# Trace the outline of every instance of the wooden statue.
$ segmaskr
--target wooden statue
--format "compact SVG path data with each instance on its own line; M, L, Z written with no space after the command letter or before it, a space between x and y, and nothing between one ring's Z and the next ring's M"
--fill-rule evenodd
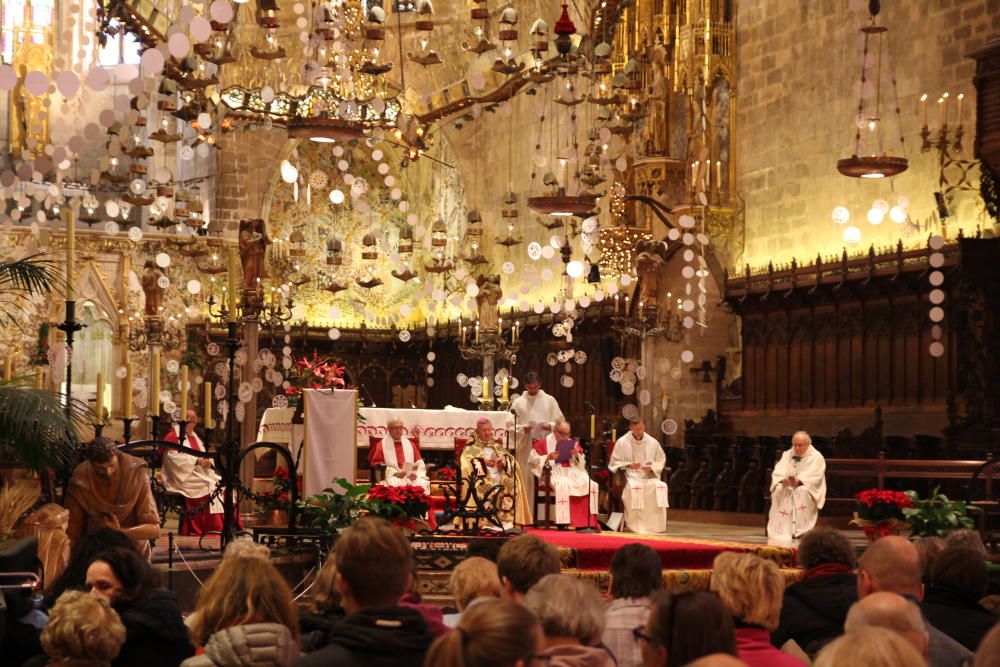
M480 330L484 332L491 331L496 332L499 328L499 318L498 303L502 296L499 276L481 276L477 282L479 291L476 297Z
M668 85L665 74L666 66L666 51L663 45L657 44L652 51L652 61L651 65L653 78L648 90L649 112L644 125L641 145L646 155L662 155L666 153L667 147L667 115Z
M159 278L165 275L161 269L157 266L153 260L147 260L144 265L141 280L141 284L145 297L145 305L144 312L147 317L156 317L160 315L160 310L163 304L163 300L165 291L159 284Z
M239 227L239 249L243 270L243 289L252 290L259 288L259 281L263 281L266 277L265 268L265 259L267 247L271 242L267 235L264 219L255 219L253 220L241 220Z

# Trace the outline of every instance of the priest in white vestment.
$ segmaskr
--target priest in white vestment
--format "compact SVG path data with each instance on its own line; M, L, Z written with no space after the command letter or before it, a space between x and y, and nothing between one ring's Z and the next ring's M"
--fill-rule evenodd
M539 375L534 372L528 372L524 380L524 393L511 403L511 410L516 414L518 425L516 448L516 458L521 469L529 469L529 457L535 442L548 436L554 431L558 423L564 420L563 414L555 398L541 389ZM530 475L525 480L525 490L528 498L534 498L535 477ZM533 513L538 508L533 508Z
M816 525L819 511L824 506L826 494L825 459L812 445L810 436L804 430L793 434L791 449L785 451L773 471L770 487L771 503L768 525L768 537L780 539L798 538Z
M555 431L544 438L535 442L529 454L529 465L533 475L540 480L546 468L550 469L550 478L555 497L555 518L557 525L571 526L578 528L597 528L598 495L599 487L591 480L586 468L586 464L583 450L575 442L569 460L561 463L557 461L559 454L557 447L558 443L571 440L570 423L561 420L557 425Z
M164 486L167 491L185 496L185 509L190 511L206 503L208 498L215 490L221 478L215 470L211 459L194 456L186 453L164 448L162 467L162 477ZM221 494L197 513L190 516L182 516L178 531L182 535L200 535L223 530L223 509ZM189 410L186 416L187 420L183 445L196 451L207 451L203 442L194 430L199 418L194 410ZM174 424L171 430L164 436L164 440L175 443L179 442L180 424Z
M405 435L406 429L402 420L394 418L387 422L389 435L374 445L369 455L369 462L373 467L384 464L386 469L383 484L390 486L419 486L430 495L430 481L427 476L426 467L421 455L418 444L412 441Z
M626 478L622 497L625 513L625 526L632 533L665 533L669 503L668 486L660 479L666 463L666 456L659 442L645 431L644 423L641 419L630 422L629 431L615 442L608 466L610 471L624 470Z

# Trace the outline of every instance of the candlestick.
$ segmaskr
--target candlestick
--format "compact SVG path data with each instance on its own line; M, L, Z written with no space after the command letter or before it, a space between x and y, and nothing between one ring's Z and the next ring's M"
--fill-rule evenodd
M963 123L962 117L963 113L964 93L958 94L957 117L956 124L960 127L962 127Z
M104 399L103 392L104 382L102 373L98 372L96 376L96 387L95 410L99 422L103 421L104 413Z
M122 419L131 419L133 407L132 400L133 374L133 367L131 361L126 359L125 365L126 371L125 377L123 381L122 396Z
M11 353L8 353L4 361L3 379L6 381L10 381L13 375L13 357Z
M159 416L160 412L160 402L159 398L160 388L160 352L158 348L154 348L151 354L151 360L149 406L148 414L152 416Z
M188 405L188 384L189 369L187 365L183 365L180 370L180 390L181 394L180 409L181 419L187 419Z
M483 377L482 394L483 398L486 399L490 396L489 391L489 378L486 376Z
M596 415L592 414L590 416L590 436L592 440L595 438L596 426Z
M920 98L922 121L923 127L928 127L928 117L927 102L928 96L925 92Z
M66 206L63 210L63 216L66 228L66 300L73 300L73 294L75 278L75 267L76 263L75 252L75 217L70 207Z
M509 401L509 377L504 377L502 381L502 401Z
M211 429L213 425L212 422L212 383L205 381L204 385L203 412L203 424L205 429Z
M40 390L43 388L44 376L44 369L40 369L35 373L34 380L34 387L36 390Z
M237 322L237 310L239 290L238 270L239 264L236 246L230 246L228 250L228 281L229 303L228 322Z
M611 435L611 440L614 444L617 440L617 432L615 428L612 428Z

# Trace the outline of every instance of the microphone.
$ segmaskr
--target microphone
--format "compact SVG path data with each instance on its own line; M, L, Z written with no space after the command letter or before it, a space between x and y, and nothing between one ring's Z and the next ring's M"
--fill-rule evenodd
M372 408L378 407L377 406L372 396L364 383L360 383L360 387L363 391L365 396L371 404Z
M584 402L585 408L589 413L590 414L596 414L597 411L595 406L590 402L586 401Z

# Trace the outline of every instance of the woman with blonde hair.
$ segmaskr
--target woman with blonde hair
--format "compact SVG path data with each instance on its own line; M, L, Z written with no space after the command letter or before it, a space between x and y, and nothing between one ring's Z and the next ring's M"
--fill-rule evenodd
M456 628L464 612L472 606L491 599L499 598L501 593L500 582L497 567L495 563L484 558L475 556L465 559L456 566L450 578L450 587L458 609L458 613L444 615L444 623L449 627Z
M738 657L750 667L803 667L805 663L799 659L774 647L770 641L770 632L778 627L785 584L783 575L775 563L750 553L724 552L715 557L709 588L718 595L723 604L734 618L736 644Z
M859 628L843 635L823 648L817 656L813 667L838 667L843 664L853 667L927 667L927 662L914 647L897 633L886 628L872 626Z
M204 648L198 655L183 662L181 667L210 667L224 665L228 667L288 667L298 656L298 616L289 585L270 562L257 557L224 558L219 567L198 594L195 620L191 627L191 636L196 645Z
M531 665L533 656L539 651L543 640L542 633L538 620L532 612L520 605L508 600L491 599L477 604L463 615L457 629L438 638L429 649L425 661L426 667L527 667Z
M48 622L40 637L41 644L49 659L48 666L103 667L110 666L113 659L118 655L126 636L126 630L119 617L106 600L80 591L67 591L61 595L54 605Z

